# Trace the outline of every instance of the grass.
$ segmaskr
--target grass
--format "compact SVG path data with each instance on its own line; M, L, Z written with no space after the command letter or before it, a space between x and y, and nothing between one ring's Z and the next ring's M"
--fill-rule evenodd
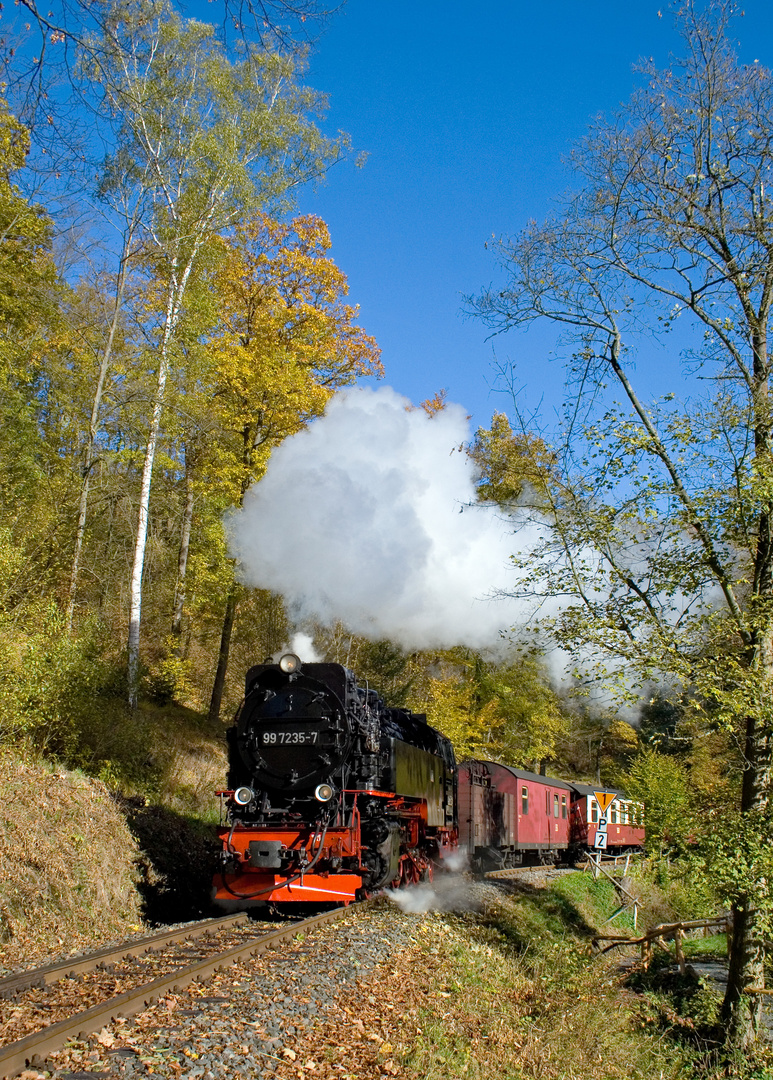
M724 961L727 957L727 935L723 933L704 937L688 938L683 940L683 950L686 958Z
M561 878L553 888L505 892L482 913L445 915L425 920L419 935L420 965L432 974L403 1017L412 1039L403 1045L402 1062L412 1075L428 1080L452 1077L510 1080L521 1077L540 1077L546 1080L663 1080L686 1076L687 1057L678 1047L663 1044L654 1032L647 1031L636 1015L635 999L612 964L591 959L587 945L590 937L618 905L611 882L595 882L584 874Z
M619 902L612 883L579 874L558 878L548 889L511 888L480 912L427 916L419 927L413 954L401 960L390 978L391 991L399 995L400 1029L390 1036L405 1075L413 1080L445 1080L449 1077L480 1080L710 1080L733 1076L741 1080L773 1080L773 1054L763 1048L754 1060L722 1061L717 1050L719 995L711 985L678 973L673 957L657 955L649 972L632 977L621 966L618 952L605 957L590 956L589 939L604 928ZM686 942L688 957L724 958L725 935ZM615 918L615 927L633 930L629 912ZM427 973L415 992L417 970ZM654 898L662 914L663 898Z

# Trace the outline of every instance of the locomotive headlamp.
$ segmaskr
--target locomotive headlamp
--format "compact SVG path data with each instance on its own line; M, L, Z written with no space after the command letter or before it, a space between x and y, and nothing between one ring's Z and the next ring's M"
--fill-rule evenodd
M246 786L238 787L234 792L233 799L235 803L241 806L246 806L253 800L254 796L253 790Z
M323 802L327 802L333 797L334 791L333 787L328 784L324 783L317 786L315 790L315 796L318 801Z
M296 654L288 653L282 656L279 661L279 666L282 672L286 674L292 674L300 671L301 665L300 659Z

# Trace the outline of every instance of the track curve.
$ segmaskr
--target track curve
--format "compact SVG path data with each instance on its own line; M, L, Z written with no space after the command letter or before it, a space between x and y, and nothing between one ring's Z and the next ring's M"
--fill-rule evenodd
M254 956L318 925L336 920L352 909L341 908L306 919L292 922L267 933L262 926L256 934L253 928L248 940L225 949L214 943L209 956L182 965L172 964L174 970L44 1026L0 1047L0 1077L11 1077L31 1064L62 1048L69 1039L79 1038L99 1030L118 1017L131 1017L160 998L198 981L204 981L212 974L240 960ZM231 932L238 927L250 929L248 917L243 914L203 922L184 929L162 933L71 961L66 961L0 980L0 994L7 997L63 979L74 972L78 975L121 961L127 956L141 955L202 937L213 936L224 930Z

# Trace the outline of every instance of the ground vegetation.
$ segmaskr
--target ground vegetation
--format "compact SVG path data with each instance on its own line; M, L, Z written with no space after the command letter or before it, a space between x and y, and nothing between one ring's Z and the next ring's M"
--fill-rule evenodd
M4 752L0 754L0 778L4 795L0 812L0 966L13 970L125 936L133 928L139 930L143 912L137 890L139 847L104 784L84 775L42 765Z

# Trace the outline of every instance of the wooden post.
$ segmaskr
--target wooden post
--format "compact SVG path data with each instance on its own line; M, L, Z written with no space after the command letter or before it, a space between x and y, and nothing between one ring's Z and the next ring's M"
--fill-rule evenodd
M630 851L626 855L625 859L624 876L628 875L630 860Z
M642 965L645 971L647 969L651 960L652 950L652 944L651 939L647 938L642 942Z
M633 927L635 931L637 929L638 911L638 905L637 901L634 901L633 906Z
M686 970L686 966L682 943L683 937L683 929L678 925L674 932L675 952L681 973L685 974Z

